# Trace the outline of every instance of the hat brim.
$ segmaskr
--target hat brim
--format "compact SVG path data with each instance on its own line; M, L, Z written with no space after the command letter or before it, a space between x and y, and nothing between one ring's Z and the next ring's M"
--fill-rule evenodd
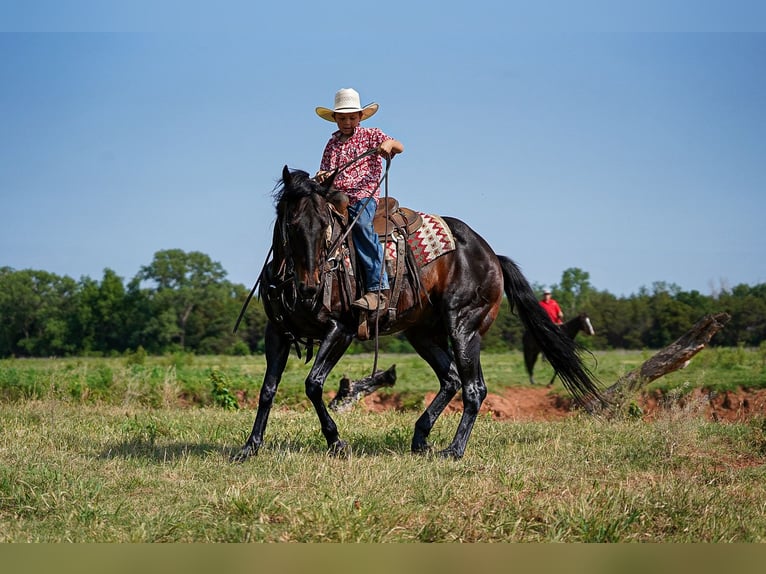
M376 103L371 103L361 109L355 109L347 110L339 109L336 113L351 113L361 111L362 113L362 117L360 121L364 121L374 115L378 111L379 105ZM319 117L328 121L335 123L334 113L337 111L323 107L317 107L315 111Z

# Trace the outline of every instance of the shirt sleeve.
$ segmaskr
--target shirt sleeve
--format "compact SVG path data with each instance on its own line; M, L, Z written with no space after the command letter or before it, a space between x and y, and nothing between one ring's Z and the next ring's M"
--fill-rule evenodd
M331 152L330 154L332 139L330 139L327 143L324 149L321 160L319 169L322 171L328 171L332 168L330 166L331 156Z
M371 143L372 143L371 147L375 147L379 146L383 142L393 138L386 135L381 129L377 128L371 128Z

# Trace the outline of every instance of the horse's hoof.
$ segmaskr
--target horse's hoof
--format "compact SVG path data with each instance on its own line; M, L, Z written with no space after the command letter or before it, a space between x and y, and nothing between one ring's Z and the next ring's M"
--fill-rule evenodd
M344 441L340 440L329 446L328 450L328 454L331 456L341 458L348 458L352 453L352 449L350 445Z
M229 462L232 463L243 463L251 457L257 455L258 451L258 448L250 446L245 446L238 452L230 457Z
M461 459L463 455L457 452L450 448L447 448L437 453L440 458L447 459L457 460Z

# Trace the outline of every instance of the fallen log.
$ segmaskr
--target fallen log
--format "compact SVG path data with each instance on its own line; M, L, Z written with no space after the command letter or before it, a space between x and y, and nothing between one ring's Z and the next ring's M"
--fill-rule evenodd
M380 388L394 386L396 379L395 363L385 371L379 370L372 374L357 381L352 381L344 375L341 379L338 391L334 398L329 403L328 408L336 412L343 412L347 411L358 401L364 397L371 394Z
M619 411L626 399L647 384L663 376L686 367L692 358L704 348L718 331L732 318L728 313L708 314L701 319L687 332L674 342L658 352L636 369L622 376L602 393L604 397L610 404L606 409L595 407L587 409L591 411L606 411L612 413Z

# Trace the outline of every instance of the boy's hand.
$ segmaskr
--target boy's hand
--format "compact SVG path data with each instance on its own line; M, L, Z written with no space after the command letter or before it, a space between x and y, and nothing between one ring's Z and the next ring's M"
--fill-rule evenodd
M329 171L325 171L319 170L315 175L313 179L319 183L323 183L331 174L331 172Z
M378 146L377 150L377 154L387 159L393 158L396 154L401 152L400 145L396 140L390 139L383 142Z

